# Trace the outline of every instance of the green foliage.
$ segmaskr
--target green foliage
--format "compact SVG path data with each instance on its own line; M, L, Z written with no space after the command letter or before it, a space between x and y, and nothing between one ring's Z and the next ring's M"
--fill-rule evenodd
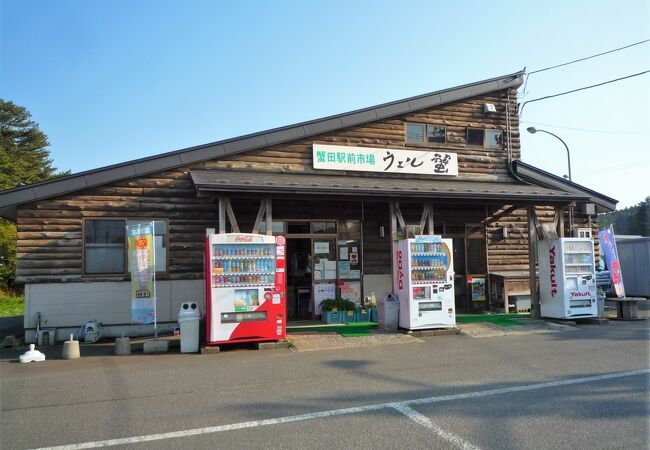
M9 189L19 185L30 184L56 177L69 174L69 172L61 173L56 173L56 168L52 167L48 149L49 143L47 137L38 127L37 123L31 120L31 115L26 109L11 102L0 99L0 169L0 189Z
M339 311L355 311L357 304L351 301L347 300L324 299L320 304L321 310L326 311L332 311L335 307Z
M47 137L38 127L37 123L31 120L31 115L27 109L0 98L0 190L9 189L22 185L30 184L70 174L70 171L57 173L52 164L47 148L49 144ZM15 284L16 248L16 227L13 223L0 219L0 290L13 291Z
M11 296L0 296L0 317L9 317L22 316L24 313L24 297L20 296L15 297Z
M14 223L0 218L0 291L13 291L15 284L16 252L16 227Z
M650 236L650 197L646 197L646 199L635 206L616 211L609 213L603 214L598 217L599 228L604 228L613 224L615 234Z

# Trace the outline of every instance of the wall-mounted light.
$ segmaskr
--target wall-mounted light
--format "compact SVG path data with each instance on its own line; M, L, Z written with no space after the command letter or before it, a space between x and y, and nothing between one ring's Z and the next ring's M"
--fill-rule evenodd
M379 234L380 238L384 238L385 236L385 228L384 226L380 226L379 229Z
M496 113L496 108L494 104L490 103L485 103L483 106L483 111L485 114Z

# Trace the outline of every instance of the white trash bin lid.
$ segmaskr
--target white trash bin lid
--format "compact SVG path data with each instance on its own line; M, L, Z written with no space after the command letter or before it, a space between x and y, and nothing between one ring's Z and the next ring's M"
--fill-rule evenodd
M201 319L201 312L199 306L196 302L184 302L181 306L179 311L178 318L179 322L188 320Z

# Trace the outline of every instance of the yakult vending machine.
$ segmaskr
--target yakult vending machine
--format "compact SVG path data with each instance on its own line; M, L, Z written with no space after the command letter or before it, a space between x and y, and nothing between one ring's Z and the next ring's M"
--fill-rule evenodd
M282 340L286 337L285 291L286 278L285 267L285 238L281 236L273 236L238 233L210 234L206 236L206 284L207 344L216 344L261 341Z
M598 313L597 307L596 280L594 256L594 245L592 240L588 238L558 238L560 239L542 240L538 242L539 279L540 289L540 311L542 317L566 319L588 317L597 317Z
M452 240L435 235L431 235L402 240L396 243L394 286L400 303L399 316L399 327L411 330L431 328L447 328L455 326L455 303Z

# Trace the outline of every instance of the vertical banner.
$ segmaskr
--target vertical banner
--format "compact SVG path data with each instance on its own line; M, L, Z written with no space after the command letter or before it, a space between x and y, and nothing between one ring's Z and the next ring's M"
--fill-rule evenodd
M599 231L599 237L601 248L604 254L607 267L609 271L616 294L620 298L625 297L622 273L614 235L613 229L611 226Z
M131 274L132 322L144 324L155 324L156 320L154 254L154 223L150 222L126 227L128 239L128 256Z

